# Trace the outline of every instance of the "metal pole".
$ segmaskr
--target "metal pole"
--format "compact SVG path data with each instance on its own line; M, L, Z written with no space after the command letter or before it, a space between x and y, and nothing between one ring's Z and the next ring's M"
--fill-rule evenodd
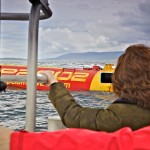
M27 13L1 13L0 16L0 20L8 20L23 21L28 21L29 19L29 15L31 14ZM42 20L46 19L50 17L50 15L45 15L42 11L40 14L40 20Z
M2 75L1 78L2 81L7 82L27 82L27 76L25 75ZM46 76L41 74L37 74L37 83L46 83L47 81L47 77Z
M36 4L32 6L31 11L29 18L29 26L28 49L28 65L27 83L27 92L26 109L26 130L29 131L35 131L36 117L36 91L37 75L36 77L37 71L37 66L38 48L38 32L39 22L40 10L42 6L41 4Z

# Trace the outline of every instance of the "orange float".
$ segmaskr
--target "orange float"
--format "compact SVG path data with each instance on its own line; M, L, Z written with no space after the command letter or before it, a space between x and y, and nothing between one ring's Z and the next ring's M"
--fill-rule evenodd
M38 67L37 70L37 74L41 72L39 71L46 70L51 70L54 74L58 81L63 82L67 89L71 91L103 91L112 92L111 76L114 70L113 65L114 64L106 64L104 68L103 69L96 65L95 65L91 68L63 68L43 67ZM2 76L7 75L11 76L12 75L20 76L25 75L27 75L27 67L25 66L5 65L1 65L1 74ZM7 85L14 87L20 88L22 89L26 89L26 82L19 82L21 81L14 82L10 81L6 83L8 84ZM37 83L37 90L49 90L49 86L47 86L41 83Z

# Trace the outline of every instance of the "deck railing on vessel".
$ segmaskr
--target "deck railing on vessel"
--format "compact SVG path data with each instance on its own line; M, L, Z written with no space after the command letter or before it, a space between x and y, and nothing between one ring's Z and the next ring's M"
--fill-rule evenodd
M38 36L39 20L47 19L48 18L52 16L52 12L50 8L49 7L48 0L28 0L30 1L32 5L30 13L0 13L0 20L8 20L25 21L29 20L28 42L28 58L27 67L28 71L27 78L27 90L26 109L26 130L31 131L35 131L36 119L36 91L37 75L37 71L36 73L37 68L38 48ZM42 9L42 13L41 11Z

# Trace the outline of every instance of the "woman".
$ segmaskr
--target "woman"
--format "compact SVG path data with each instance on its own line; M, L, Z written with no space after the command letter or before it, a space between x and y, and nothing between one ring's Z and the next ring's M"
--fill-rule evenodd
M72 95L68 91L63 84L57 81L51 72L52 71L46 72L42 73L47 76L48 82L50 85L50 89L49 98L58 112L64 125L69 128L84 128L94 130L104 131L111 132L115 131L123 127L129 127L135 130L145 126L150 125L150 65L150 47L139 44L140 45L134 45L130 46L126 49L125 53L120 56L115 70L112 79L114 91L119 98L106 109L92 108L85 108L76 103Z

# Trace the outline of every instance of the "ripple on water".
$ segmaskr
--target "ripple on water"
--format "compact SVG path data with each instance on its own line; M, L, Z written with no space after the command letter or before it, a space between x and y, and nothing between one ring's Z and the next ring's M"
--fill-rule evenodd
M25 116L26 108L25 104L26 98L26 92L25 90L21 91L13 91L9 90L5 93L2 93L0 97L0 125L2 124L13 129L24 129L25 127ZM58 116L58 114L54 107L48 98L48 96L47 92L39 91L37 93L36 116L36 131L47 130L48 126L47 127L48 121L48 117L51 116ZM107 99L108 96L112 97L111 92L110 94L106 94L101 92L74 92L70 93L72 94L77 102L78 103L82 106L84 107L88 107L95 108L93 107L100 108L104 108L108 106L112 101L110 101L106 100L106 99L101 99L101 95L104 98L104 96L105 94Z

